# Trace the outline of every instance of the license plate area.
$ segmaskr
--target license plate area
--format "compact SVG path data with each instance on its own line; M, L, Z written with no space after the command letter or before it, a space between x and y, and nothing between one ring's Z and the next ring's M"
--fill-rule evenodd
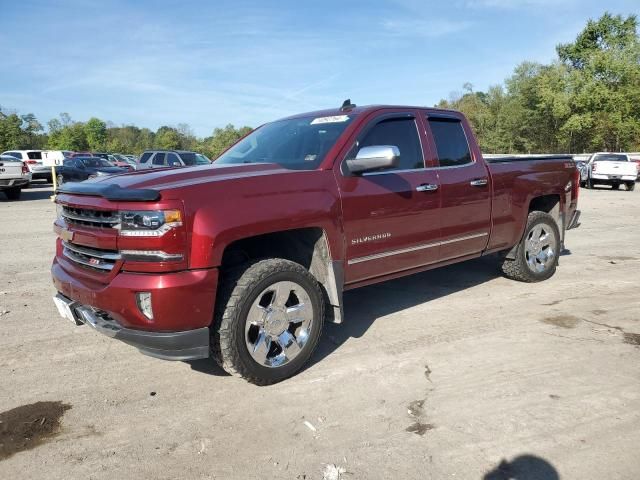
M59 294L53 297L53 300L59 312L60 316L67 319L77 325L81 325L84 323L77 320L72 310L74 302Z

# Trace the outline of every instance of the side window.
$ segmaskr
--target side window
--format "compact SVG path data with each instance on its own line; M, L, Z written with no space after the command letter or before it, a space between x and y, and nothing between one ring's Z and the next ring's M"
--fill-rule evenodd
M152 152L144 152L140 158L139 163L144 164L142 163L147 163L152 154Z
M418 169L424 167L424 163L421 146L415 120L411 118L391 118L393 119L383 120L368 131L365 135L358 143L356 148L352 150L352 154L356 155L358 150L364 147L378 145L389 145L398 147L400 154L400 160L398 169Z
M163 152L157 152L153 158L153 165L161 166L165 165L165 153Z
M428 118L428 122L435 142L440 166L443 167L464 165L472 162L470 151L463 127L460 121L455 119L432 118Z
M176 154L172 153L168 153L167 156L166 164L170 166L181 166L181 164L180 160Z
M6 152L5 155L8 155L18 159L22 159L22 156L20 152L10 151L8 152Z

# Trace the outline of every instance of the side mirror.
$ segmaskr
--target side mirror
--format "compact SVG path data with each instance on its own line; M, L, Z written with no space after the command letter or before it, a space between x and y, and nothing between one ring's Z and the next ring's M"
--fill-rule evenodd
M390 145L375 145L361 148L358 152L355 159L347 159L346 164L350 172L354 174L364 173L370 171L385 169L390 168L394 168L399 166L400 154L398 147Z

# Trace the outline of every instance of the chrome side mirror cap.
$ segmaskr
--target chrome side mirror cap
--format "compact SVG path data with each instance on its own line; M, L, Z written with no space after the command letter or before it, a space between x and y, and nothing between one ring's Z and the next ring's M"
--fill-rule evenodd
M389 145L376 145L361 148L354 159L347 159L346 164L350 173L355 174L365 173L365 172L398 167L400 159L400 151L397 146Z

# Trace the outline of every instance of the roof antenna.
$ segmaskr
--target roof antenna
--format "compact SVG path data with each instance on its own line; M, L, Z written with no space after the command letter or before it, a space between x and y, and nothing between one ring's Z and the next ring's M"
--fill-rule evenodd
M356 107L356 105L351 103L351 101L350 99L346 99L343 103L340 109L342 111L348 111Z

